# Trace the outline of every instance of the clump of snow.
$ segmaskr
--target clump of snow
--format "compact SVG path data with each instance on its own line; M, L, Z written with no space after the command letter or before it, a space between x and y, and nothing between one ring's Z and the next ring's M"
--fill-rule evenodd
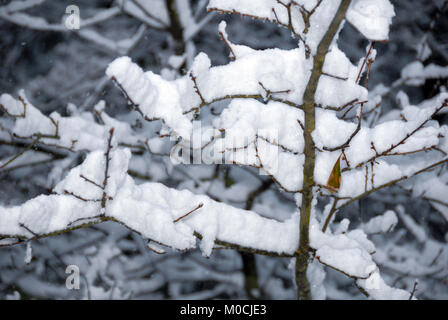
M395 16L394 9L389 0L354 0L346 14L347 20L367 38L371 40L383 41L388 39L389 28L393 17ZM307 44L313 54L324 34L331 22L339 6L339 1L329 1L316 8L310 18L310 22L309 29L305 31L305 24L300 11L302 6L309 11L313 10L317 6L317 1L310 1L302 0L295 2L299 5L291 5L291 24L295 31ZM278 23L284 26L290 24L287 8L275 0L259 0L255 3L251 0L211 0L208 5L208 9L241 14L267 21Z
M240 209L215 201L203 195L195 195L186 190L180 191L169 188L159 183L146 183L138 186L127 173L130 151L126 149L113 149L110 153L110 163L107 192L108 199L106 210L102 211L99 200L104 190L95 184L101 185L105 170L105 156L103 151L95 151L88 155L83 164L71 170L67 177L56 186L55 191L61 194L37 197L20 206L8 208L0 207L0 235L28 237L64 230L65 228L97 219L99 214L120 222L146 238L180 250L190 249L196 246L196 233L202 236L201 248L205 255L210 255L215 241L219 240L250 248L266 250L274 252L292 254L298 247L298 215L294 214L284 222L264 218L253 212ZM81 175L94 182L92 183L81 177ZM65 194L66 190L72 194Z
M365 224L363 226L364 231L368 234L383 233L391 231L395 226L398 222L398 219L394 211L390 210L387 210L383 215L377 216L371 219Z
M311 293L313 300L326 300L326 290L324 285L324 281L326 276L326 273L323 266L314 259L308 266L307 273L307 277L310 283Z
M90 153L86 158L82 165L72 169L64 180L57 184L54 189L57 193L64 194L65 191L72 192L86 199L99 199L102 195L103 189L97 186L102 186L103 184L105 172L105 158L104 151L99 150ZM120 149L113 152L109 166L109 172L107 182L106 191L110 197L113 197L124 182L129 160L131 156L129 149ZM94 184L81 177L82 176L97 184Z
M149 71L144 73L141 68L131 61L130 57L120 57L113 61L106 70L107 75L114 78L134 104L141 110L146 117L151 118L161 118L168 126L174 130L177 135L184 137L189 137L192 127L191 123L187 117L183 114L182 103L176 87L174 83L165 80L160 76Z
M31 241L28 241L27 244L26 248L26 252L25 256L24 261L27 265L31 263L32 257L32 250Z
M381 41L388 40L389 29L392 22L392 19L395 15L393 6L389 0L356 0L352 2L351 6L346 15L348 21L364 35L367 39Z
M401 78L404 79L406 84L412 86L417 86L421 85L428 79L433 79L444 78L448 77L448 67L442 67L434 64L430 64L425 67L421 61L415 61L410 63L404 67L401 71Z
M105 105L104 101L100 101L94 108L101 116L104 125L98 124L91 113L86 112L80 113L74 105L69 106L73 116L63 117L55 111L48 116L43 115L38 108L31 104L21 89L18 100L7 94L0 95L0 103L11 115L20 116L16 117L11 129L12 133L17 136L26 139L34 139L39 138L39 143L48 144L75 151L86 150L92 151L106 148L106 142L109 135L110 128L114 126L116 139L119 142L130 144L137 144L144 139L133 133L129 124L112 118L104 111Z
M447 222L448 220L448 207L443 204L446 200L446 197L448 193L448 174L446 173L437 176L428 177L425 179L421 179L418 184L413 185L413 197L420 197L422 196L430 202L432 206L440 212Z
M401 71L401 78L405 79L409 79L405 82L409 85L418 86L424 83L425 81L423 77L422 79L422 76L424 72L424 67L421 61L415 61L405 66Z
M370 299L381 300L406 300L410 298L411 294L404 290L391 287L387 285L381 276L379 270L374 271L368 279L361 279L357 280L357 284L365 290L369 295Z
M243 94L248 95L259 94L261 95L266 93L265 89L270 90L271 92L278 91L291 90L287 93L282 93L279 97L298 103L302 103L302 96L306 86L306 83L310 74L311 62L304 59L305 53L303 47L291 50L270 49L248 52L226 65L210 68L210 61L204 53L200 53L195 59L191 70L193 75L197 78L196 81L202 95L207 102L225 96ZM273 83L272 79L281 82L274 88L270 87ZM280 88L280 84L287 86ZM327 96L328 101L332 98ZM270 83L263 83L264 80ZM265 88L260 85L260 81Z
M312 248L316 249L316 255L320 262L342 271L352 276L366 278L375 270L376 266L370 254L375 248L373 243L368 240L363 232L359 230L352 231L352 234L343 234L333 235L321 232L318 222L314 220L310 225L310 244Z
M21 296L19 292L17 291L15 291L11 294L7 294L5 297L6 300L20 300L21 298Z
M247 54L253 53L255 50L247 46L232 43L228 38L228 35L226 31L226 27L227 25L225 21L221 21L219 25L219 31L222 35L224 39L230 46L232 50L232 52L229 52L229 56L233 56L231 54L233 53L235 59L242 57Z

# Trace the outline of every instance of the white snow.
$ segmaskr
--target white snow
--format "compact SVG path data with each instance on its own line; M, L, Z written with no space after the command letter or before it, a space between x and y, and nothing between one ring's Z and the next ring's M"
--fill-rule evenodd
M401 78L404 79L406 84L412 86L418 86L424 83L428 79L433 79L444 78L448 77L448 67L442 67L434 64L430 64L426 66L423 65L421 61L415 61L410 63L403 68L401 72Z
M392 22L392 19L395 15L394 9L389 0L354 0L346 16L348 21L364 35L367 39L381 41L388 40L389 28Z
M363 226L364 231L368 234L383 233L391 231L395 226L398 222L398 219L394 211L390 210L388 210L382 215L377 216L371 219L365 224Z
M134 135L128 123L113 119L104 112L104 102L100 101L94 109L100 113L105 125L101 125L96 122L92 114L87 112L81 113L76 113L69 117L63 117L55 111L48 116L43 115L38 108L31 104L26 97L23 91L19 91L19 95L26 104L26 109L20 100L14 98L8 94L2 94L0 97L0 104L11 114L17 116L25 115L25 117L17 117L10 131L18 137L33 139L40 137L39 142L50 145L56 145L61 148L75 150L73 151L86 150L92 151L100 149L105 150L108 136L111 127L115 127L115 132L118 142L130 144L137 144L145 138Z
M129 57L120 57L112 62L105 73L110 77L114 77L116 80L126 92L128 96L137 107L140 108L144 115L150 118L162 118L166 124L172 128L179 135L185 137L189 137L191 129L191 124L187 117L182 114L181 100L176 88L173 84L163 79L159 76L149 71L145 73L137 65L133 63Z
M388 39L389 28L395 15L393 7L389 0L354 0L346 14L347 20L367 38L371 40L383 41ZM297 5L291 7L292 24L296 32L304 39L314 54L318 44L333 18L339 5L340 1L330 1L319 6L310 19L310 28L306 34L304 31L305 25L300 12L301 5L309 11L313 9L316 5L317 1L299 0ZM228 12L235 12L275 23L278 21L285 26L289 24L288 13L285 7L275 0L258 0L255 5L252 0L211 0L208 5L208 9Z
M312 248L316 249L316 257L325 264L342 271L354 277L366 278L375 270L376 266L370 254L375 248L372 242L368 240L363 232L358 229L346 234L333 235L321 232L318 224L315 220L310 222L310 244Z
M26 252L24 261L27 265L31 263L32 257L32 250L31 241L28 241L27 244L26 248Z
M295 213L287 221L281 222L261 217L253 212L235 208L213 200L203 195L195 195L186 190L180 191L169 188L159 183L147 183L137 186L130 176L126 174L130 153L128 149L118 149L111 152L110 170L106 192L114 200L108 200L105 215L119 221L146 238L180 250L190 249L196 246L195 231L204 237L200 246L205 255L210 255L215 239L247 247L281 253L291 254L297 249L298 239L298 217ZM85 201L70 195L63 194L65 190L87 200L100 199L103 190L97 186L80 177L81 174L99 184L104 176L104 155L102 151L96 151L89 154L83 164L71 170L67 177L56 186L55 190L59 195L40 196L31 200L20 206L6 208L0 207L0 235L19 236L28 238L38 234L45 234L62 230L68 227L95 220L100 212L100 203L96 201ZM176 222L173 222L195 208L202 203L202 207ZM30 231L20 225L28 226Z

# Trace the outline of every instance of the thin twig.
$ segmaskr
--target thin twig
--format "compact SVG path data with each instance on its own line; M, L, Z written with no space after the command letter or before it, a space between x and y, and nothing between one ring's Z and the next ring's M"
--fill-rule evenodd
M364 69L366 63L370 55L372 48L373 50L374 42L372 41L367 52L360 69L357 77L355 83L358 83L360 79L362 73Z
M106 159L105 169L104 176L103 184L102 188L104 191L102 195L101 203L102 213L105 214L106 202L108 197L107 196L106 188L107 186L109 175L110 156L110 152L112 148L112 140L114 132L114 128L111 128L109 132L109 136L107 148L105 155Z
M200 204L190 211L185 214L174 220L173 219L173 223L175 223L186 217L192 213L203 207L203 203L200 203Z
M0 165L0 169L2 169L6 167L7 165L11 163L18 158L31 149L40 139L40 137L38 137L29 144L25 149L20 152L4 163L5 164Z
M418 284L418 280L415 280L413 288L410 295L409 300L412 300L414 297L415 293L417 289Z

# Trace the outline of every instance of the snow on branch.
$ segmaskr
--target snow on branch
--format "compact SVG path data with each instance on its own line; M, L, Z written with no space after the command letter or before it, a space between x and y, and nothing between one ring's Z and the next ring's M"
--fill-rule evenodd
M107 221L118 222L152 242L165 245L179 250L191 249L195 247L197 238L201 239L200 248L206 256L210 255L215 244L256 253L281 256L295 256L298 242L298 217L296 213L283 222L261 217L253 212L235 208L213 200L203 195L195 195L186 190L180 191L165 186L159 183L145 183L138 186L126 172L131 155L128 149L117 148L113 136L113 130L110 130L106 150L99 150L91 152L80 166L74 168L54 189L55 194L37 197L20 206L8 208L0 208L0 237L2 246L59 234ZM362 282L378 276L377 268L371 257L375 247L361 230L355 230L345 234L333 235L319 231L317 222L312 223L310 238L315 258L322 264L338 271L358 281L359 285L369 288L369 284ZM380 297L403 295L404 291L388 287L382 282L378 282L383 286L379 290L384 291ZM376 294L371 289L369 294Z
M61 149L72 151L88 150L91 151L105 148L104 144L109 134L110 126L98 124L90 112L81 113L67 117L62 117L59 113L54 112L47 116L41 113L40 110L30 103L21 89L17 99L8 94L2 94L0 97L0 108L4 110L14 121L12 123L2 118L0 122L10 135L7 139L11 142L15 139L25 140L36 139L35 143L43 144ZM100 102L95 109L102 113L102 118L110 125L114 125L117 134L119 143L131 145L140 145L145 141L144 137L136 136L128 123L118 121L111 118L101 109L104 108L104 102Z
M318 45L329 26L332 18L335 14L340 1L328 1L325 5L321 5L322 1L314 0L260 0L255 7L252 0L210 0L208 7L208 11L218 11L224 13L233 13L279 24L281 26L288 28L295 37L301 41L310 52L314 55ZM393 17L395 15L393 7L388 0L354 0L347 12L346 19L368 39L376 41L384 41L388 39L389 28Z
M196 245L196 238L201 237L201 249L205 255L210 255L215 243L239 249L276 255L293 255L297 245L297 219L296 214L286 221L280 222L262 217L253 212L235 208L212 200L206 196L193 194L186 190L180 191L166 187L159 183L148 183L137 185L127 173L129 159L131 155L128 149L117 149L113 143L107 149L109 161L105 161L105 151L97 150L89 154L83 164L71 170L65 179L54 188L55 194L37 197L20 206L8 208L0 208L0 237L5 246L13 239L23 241L63 233L71 230L105 221L117 221L146 238L179 250L193 249ZM103 202L106 193L107 207ZM107 185L102 181L107 177Z
M190 112L196 111L201 107L223 99L241 98L264 99L282 102L297 108L301 107L303 95L312 64L309 60L304 59L305 53L303 49L285 50L276 49L258 50L243 50L240 45L236 54L238 59L224 66L211 67L209 58L203 52L195 58L191 69L186 76L173 81L168 81L150 71L144 72L127 57L121 57L112 62L105 73L118 84L129 100L142 114L149 121L160 119L178 135L187 139L191 131L191 117ZM357 68L352 65L348 59L341 51L334 47L327 55L324 71L330 76L323 76L319 84L316 97L317 103L324 105L340 105L356 99L363 100L367 97L367 90L355 83ZM344 76L344 80L339 79Z
M367 39L375 41L384 41L388 40L389 28L392 23L392 19L395 15L393 6L389 0L354 0L350 8L347 13L347 21L349 22L363 34Z
M360 289L363 294L374 299L386 299L390 300L399 299L409 299L410 293L404 290L391 287L387 285L381 276L377 263L374 261L373 256L376 252L375 245L367 237L365 232L359 229L346 232L332 234L320 231L319 224L314 218L310 225L310 244L313 249L313 258L323 265L355 280L355 285ZM383 221L376 221L369 224L371 228L377 228L379 223L396 223L396 216L390 218L388 214Z
M106 74L117 83L127 98L148 121L161 119L175 136L180 136L187 141L191 140L193 114L189 111L198 112L202 107L224 99L233 99L214 124L214 129L225 133L225 138L213 137L214 142L208 142L204 147L214 147L221 144L220 154L233 153L233 163L251 166L262 169L286 192L301 192L302 178L300 174L290 176L289 172L303 165L303 135L296 122L303 123L302 98L309 75L310 61L306 59L304 50L300 48L288 51L275 49L259 50L245 49L230 43L225 32L225 24L221 24L220 33L237 59L225 66L211 67L209 58L203 52L197 56L188 75L174 81L168 81L150 71L144 72L127 57L116 59L107 70ZM338 118L336 108L316 109L316 129L313 133L313 139L317 149L333 152L318 152L316 159L315 180L317 185L324 186L335 160L343 152L347 166L343 168L343 182L338 197L356 197L362 189L368 190L368 181L372 188L412 173L418 168L415 162L408 167L390 164L382 158L435 150L439 153L444 140L446 126L439 127L430 121L433 116L445 108L444 101L439 105L418 110L412 106L407 106L403 109L401 121L387 121L373 128L362 125L362 112L358 114L357 124ZM368 94L366 89L358 85L359 71L336 46L332 45L323 65L323 73L319 80L315 97L316 103L324 106L333 105L356 106L359 102L361 110ZM272 159L264 158L256 149L259 144L278 146L281 150L279 170L274 173L269 169ZM277 129L279 138L274 141L261 134L264 129L266 133ZM233 141L242 136L248 139L235 146ZM283 120L277 119L279 115L285 115ZM246 156L242 161L238 154ZM371 173L364 174L370 168Z

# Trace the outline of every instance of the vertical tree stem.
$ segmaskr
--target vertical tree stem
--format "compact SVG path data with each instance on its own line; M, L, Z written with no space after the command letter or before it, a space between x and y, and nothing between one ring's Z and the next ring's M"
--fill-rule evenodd
M165 0L165 4L169 15L170 21L170 25L168 30L173 38L174 42L174 53L180 56L184 54L186 48L184 39L183 34L183 27L180 19L177 5L176 0Z
M303 107L305 116L304 131L305 149L304 147L305 161L303 171L303 188L300 221L300 240L295 272L298 291L298 299L309 300L311 299L310 285L306 275L309 261L309 254L310 250L309 243L309 226L313 197L314 176L315 162L315 146L312 137L312 133L315 128L315 95L319 79L321 75L326 55L333 39L338 31L350 4L351 0L342 0L336 13L329 27L318 46L317 51L313 59L313 67L311 75L304 94Z
M247 297L247 298L251 300L256 299L260 299L256 292L259 290L258 275L256 262L256 258L254 254L245 252L240 252L242 263L244 278L244 285Z
M240 252L244 276L245 288L248 299L258 299L263 298L264 294L262 290L258 296L254 293L260 290L260 287L258 281L258 276L256 260L255 254L247 252ZM255 189L250 193L246 202L245 210L252 210L253 204L257 197L267 190L273 184L273 180L269 179L264 181L259 188Z

